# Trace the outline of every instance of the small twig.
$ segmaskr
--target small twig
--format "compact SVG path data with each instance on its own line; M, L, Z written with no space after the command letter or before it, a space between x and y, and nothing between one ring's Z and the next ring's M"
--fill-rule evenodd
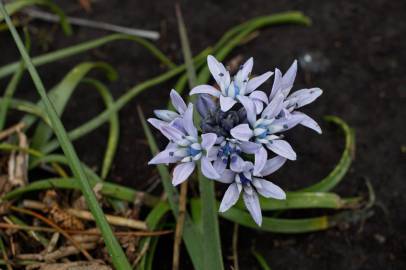
M116 25L108 23L103 22L99 22L85 19L73 17L66 17L68 22L73 25L82 26L90 28L105 30L130 35L137 36L150 39L155 40L159 39L160 35L158 32L154 31L145 30L126 27ZM59 22L60 18L56 15L36 9L30 8L26 9L22 12L28 15L28 16L50 22Z
M239 226L236 222L234 225L234 228L232 240L232 246L233 258L233 262L234 270L239 270L238 255L238 236Z
M56 229L47 227L30 226L26 226L14 224L0 223L0 229L15 229L19 230L38 231L47 232L52 233L57 231ZM117 236L139 236L141 237L146 236L144 237L153 236L159 236L169 234L173 232L172 230L165 230L161 231L143 231L117 232L113 233ZM84 231L74 230L65 230L66 233L71 234L94 235L101 235L100 231L96 230L88 230Z
M21 254L17 255L17 258L23 260L27 260L48 261L53 261L82 252L81 250L88 250L96 248L97 244L95 243L85 243L80 245L80 249L79 249L75 246L68 246L62 247L55 251L51 253L47 254L37 254L39 253L31 254Z
M107 220L111 225L120 226L136 229L146 230L148 229L146 223L143 221L125 218L117 216L111 215L106 214L105 216ZM67 208L69 209L64 209L66 212L78 218L87 220L94 221L94 217L89 211L79 210L71 208ZM34 209L43 210L47 209L46 205L40 202L36 201L28 200L24 200L23 203L24 207Z
M46 248L46 253L50 253L54 250L59 239L60 233L58 232L54 232L48 245Z
M174 249L173 254L173 262L172 269L174 270L178 270L179 268L180 246L180 245L182 241L182 236L185 217L187 192L188 186L187 181L186 181L181 184L181 188L179 202L179 210L177 222L175 232L174 244L173 249Z
M79 249L88 260L93 260L92 256L85 250L81 248L79 244L74 241L71 236L67 233L61 228L53 222L47 218L33 211L12 206L10 206L10 209L17 212L30 215L41 220L42 221L55 229L55 230L59 232L70 241L73 245Z
M8 137L14 133L24 128L26 124L21 122L7 129L0 132L0 140L2 140Z
M138 264L144 255L145 255L149 248L149 243L146 243L142 248L140 252L136 258L133 262L132 264L132 268L135 269L135 268Z

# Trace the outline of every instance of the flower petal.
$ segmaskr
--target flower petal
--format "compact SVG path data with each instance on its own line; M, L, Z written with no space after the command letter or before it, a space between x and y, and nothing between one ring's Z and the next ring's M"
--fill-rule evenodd
M273 72L268 71L268 72L265 73L259 76L253 78L248 81L246 92L249 93L250 93L255 90L267 80L272 76Z
M280 70L276 68L275 71L274 81L273 84L270 96L269 95L269 100L273 99L280 90L281 88L282 78L282 74Z
M296 76L297 70L297 60L294 60L294 61L285 74L283 75L281 85L281 90L284 95L285 99L287 97L289 93L293 86L294 81Z
M170 96L172 104L179 113L179 114L183 114L186 111L187 107L183 99L176 90L172 89L170 93Z
M180 130L174 127L167 125L160 127L160 130L163 135L170 140L175 141L182 139L182 137L185 135Z
M267 198L272 198L282 200L286 199L286 193L278 186L269 181L267 181L263 179L258 178L254 178L253 184L256 186L256 189L258 193Z
M260 114L263 110L264 106L263 102L255 99L252 101L254 102L256 114Z
M285 157L279 156L274 157L274 158L267 160L265 165L261 171L259 175L262 176L266 176L276 171L285 163L287 159Z
M268 98L265 92L258 90L254 91L248 96L252 99L254 99L262 101L262 102L267 104L268 102Z
M216 171L212 164L207 157L203 156L201 159L201 168L203 175L210 179L219 179L220 177L219 173Z
M248 124L241 124L237 126L230 130L231 135L236 139L243 141L247 141L253 136L253 132L250 128Z
M240 146L242 152L248 154L254 154L261 148L261 144L253 143L255 142L246 141L242 141L239 146Z
M202 140L201 145L203 149L208 150L213 147L213 146L216 142L217 138L217 135L214 133L206 133L201 135Z
M187 162L185 163L181 163L177 165L174 169L173 174L172 184L175 186L183 182L191 175L195 168L195 162Z
M258 196L256 192L251 192L253 193L249 194L246 192L244 192L243 195L244 202L247 208L255 222L258 226L261 226L262 222L262 215L260 206Z
M224 172L227 166L227 165L228 164L221 159L219 158L214 161L213 166L220 175L222 175Z
M168 123L164 121L154 118L150 118L146 120L153 126L158 129L161 129L159 128L163 125L168 125Z
M154 110L154 115L155 113L156 117L164 121L169 122L170 122L179 117L179 114L173 111L167 110Z
M283 107L283 103L284 97L282 93L277 93L270 102L265 108L261 114L262 118L266 118L269 119L273 118L279 114Z
M207 94L199 94L199 95L196 102L196 108L201 116L204 117L209 113L214 112L215 108L216 110L216 105L212 98Z
M219 97L221 93L220 91L212 86L208 85L199 85L195 87L190 91L189 95L200 94L208 94L217 97Z
M238 201L240 193L239 191L236 183L232 183L228 188L225 193L222 200L219 208L219 212L224 212L228 210L230 208Z
M220 87L223 92L226 88L227 88L230 83L230 75L222 63L221 63L211 55L207 56L207 61L208 67L212 75L217 83Z
M266 164L268 155L266 149L263 147L262 147L256 152L255 157L255 161L253 174L256 175L260 175L260 173Z
M278 139L276 140L272 140L271 143L267 144L268 149L281 156L286 158L290 160L296 160L296 154L289 143L287 141Z
M313 88L309 89L304 89L296 91L290 95L287 99L287 101L289 101L293 100L295 104L295 108L299 108L306 105L311 103L317 99L323 92L320 88Z
M230 167L232 171L237 172L242 172L244 168L245 163L243 159L238 155L232 155L231 158Z
M244 107L246 111L246 114L248 122L253 126L255 124L256 118L256 111L254 102L248 97L239 95L237 98Z
M275 133L282 132L290 129L301 123L304 119L304 116L299 114L289 114L289 116L285 118L281 118L276 120L272 122L272 132Z
M194 124L193 119L193 104L191 103L189 103L188 107L184 114L183 118L184 124L184 128L189 135L195 138L197 138L198 135L197 130Z
M307 115L301 112L296 111L292 113L293 115L297 114L301 114L303 116L303 120L300 123L300 124L313 130L319 133L320 134L322 134L322 131L320 127L316 121Z
M148 165L157 164L163 164L174 163L178 161L180 159L170 154L174 152L174 150L172 149L167 149L161 152L160 152L148 162Z
M220 106L222 111L225 112L226 112L233 107L236 102L233 98L229 97L228 97L221 95L220 98Z

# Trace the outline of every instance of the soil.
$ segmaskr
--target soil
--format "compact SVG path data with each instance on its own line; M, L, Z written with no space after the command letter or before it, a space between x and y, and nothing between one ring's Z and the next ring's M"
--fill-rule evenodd
M181 4L193 51L196 53L217 41L227 29L256 16L291 10L301 11L313 20L312 26L280 26L262 30L256 39L236 49L227 59L240 54L245 58L253 56L255 60L254 72L259 73L278 67L285 71L294 59L310 54L315 59L311 66L300 66L295 88L317 86L324 90L322 98L304 110L321 123L323 136L299 127L287 134L299 156L297 162L289 162L275 175L274 181L288 191L311 184L328 174L338 160L343 147L343 137L321 119L325 115L335 115L341 117L355 129L357 142L356 159L344 180L335 190L339 195L352 196L366 193L366 179L371 182L376 192L376 206L372 217L363 222L322 232L297 235L279 235L241 228L239 246L240 269L260 269L251 253L253 247L265 257L272 269L406 269L406 172L405 159L406 111L404 105L406 98L405 80L406 40L405 1L364 0L360 1L281 1L182 1ZM180 63L182 59L172 1L116 1L98 0L93 3L92 12L88 14L80 8L76 1L57 1L68 15L84 17L131 27L159 30L162 36L157 45L174 61ZM169 91L175 82L171 80L140 95L120 112L121 125L120 146L109 178L120 183L142 189L155 174L154 168L146 165L150 156L136 112L136 105L140 104L146 115L151 115L152 110L166 105ZM120 79L108 84L114 96L118 97L131 87L164 71L163 67L141 47L127 42L115 42L87 53L38 68L48 89L57 83L74 65L86 60L107 61L119 71ZM33 55L102 36L104 32L75 27L73 36L65 37L59 27L41 22L31 23ZM95 115L103 108L103 103L95 91L80 86L62 118L69 130ZM74 143L84 162L95 167L100 166L106 140L107 126ZM170 269L172 237L164 237L159 243L155 269ZM0 34L1 65L17 60L18 54L7 32ZM230 266L232 223L221 221L223 252L228 270ZM18 93L20 97L32 100L38 99L29 78L25 76ZM182 254L183 269L192 269L185 250ZM1 80L0 85L3 90L8 80ZM18 118L14 114L10 121Z

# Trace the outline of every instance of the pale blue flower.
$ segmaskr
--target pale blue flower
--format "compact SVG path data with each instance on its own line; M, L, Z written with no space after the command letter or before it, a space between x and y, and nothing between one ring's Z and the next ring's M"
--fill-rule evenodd
M286 194L281 188L269 181L263 179L261 176L270 174L278 169L283 165L284 159L280 157L276 157L267 161L267 171L262 174L264 175L258 175L254 173L254 165L250 162L245 162L240 171L236 172L231 170L226 169L218 180L224 183L230 184L224 195L220 205L219 212L225 212L237 202L242 191L245 205L255 222L261 227L262 221L262 215L258 195L259 194L267 198L272 198L281 200L286 199Z
M321 134L322 132L320 127L317 122L307 115L303 113L295 110L309 104L316 100L322 93L323 91L319 88L302 89L295 92L289 95L290 92L293 86L297 71L297 61L295 60L288 70L283 76L279 69L275 69L275 74L274 81L269 99L270 101L278 97L278 95L282 95L283 99L282 110L277 116L280 120L281 118L288 119L293 116L294 117L301 117L302 119L299 124L300 124L316 131Z
M181 118L179 118L182 122L183 131L171 125L160 125L158 128L166 138L170 141L165 150L157 154L148 164L158 164L179 163L174 169L172 183L175 186L185 181L189 177L196 167L196 162L200 159L202 173L207 177L213 179L219 178L220 176L214 168L207 154L216 142L217 135L213 133L207 133L200 136L193 122L193 104L189 104L189 105ZM199 137L201 137L201 141L200 143Z
M256 111L260 112L263 105L262 103L267 101L266 94L261 91L254 91L268 79L272 76L273 72L267 72L257 77L249 79L253 66L253 58L248 59L240 68L236 75L231 79L229 72L222 63L218 62L213 56L209 55L207 59L208 66L211 73L220 88L220 91L214 87L209 85L201 85L197 86L191 90L190 95L197 94L208 94L218 98L220 104L221 110L225 112L229 110L243 97L248 96L256 108Z

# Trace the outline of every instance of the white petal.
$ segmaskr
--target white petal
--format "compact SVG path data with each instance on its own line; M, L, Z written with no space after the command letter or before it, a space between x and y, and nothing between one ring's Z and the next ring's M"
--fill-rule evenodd
M249 96L252 100L253 99L259 100L267 104L268 102L268 98L265 92L258 90L257 91L253 91Z
M195 162L188 162L186 163L181 163L176 166L173 172L173 175L172 184L175 186L183 182L191 175L195 168Z
M223 183L231 183L235 181L235 177L236 173L228 169L225 169L218 180L217 178L216 180Z
M237 98L245 108L248 122L253 126L256 120L256 111L255 106L253 102L249 97L245 96L238 96Z
M256 193L257 192L252 192L252 194L250 195L246 192L244 192L243 195L244 202L246 206L252 217L258 226L261 226L262 222L262 215L261 211L258 197Z
M217 138L217 135L214 133L206 133L201 135L202 140L201 145L203 149L207 150L211 149L216 142Z
M221 110L224 112L226 112L233 107L236 102L233 98L229 97L226 97L222 95L220 97L220 102Z
M172 89L170 93L170 95L171 101L173 105L180 114L182 114L186 111L187 107L183 99L182 98L176 90Z
M242 141L244 142L241 142L239 146L240 146L242 152L248 154L254 154L261 148L261 144L253 143L255 142L246 141Z
M179 114L175 112L168 110L154 110L154 115L155 113L156 117L164 121L168 122L172 121L178 117L179 117Z
M259 76L253 78L248 81L247 88L247 93L250 93L255 90L267 80L271 77L273 73L269 71Z
M167 138L170 140L175 141L182 139L184 137L184 133L183 133L178 129L174 127L167 125L165 126L161 126L160 129L161 133Z
M262 176L266 176L276 171L285 163L287 159L281 156L277 156L273 158L268 160L267 160L265 165L261 171L259 175Z
M195 138L198 136L196 127L194 126L193 119L193 104L191 103L189 103L189 105L183 116L184 126L185 129L189 135Z
M203 156L201 159L201 167L203 175L210 179L219 179L220 177L219 173L216 171L212 164L207 157Z
M219 97L221 93L220 91L212 86L208 85L199 85L195 87L190 91L189 95L200 94L208 94L217 97Z
M294 100L295 106L295 108L299 108L311 103L315 100L321 95L323 91L319 88L312 88L310 89L303 89L296 91L290 95L287 99L287 101Z
M231 158L230 167L232 171L237 172L242 172L244 168L244 161L241 157L237 155L233 155Z
M230 77L229 73L226 69L223 64L217 61L213 56L209 55L207 58L207 61L209 69L212 75L222 90L223 92L227 86L230 84Z
M275 95L275 96L265 108L261 114L262 118L266 118L269 119L273 118L279 114L283 107L283 102L284 98L283 94L279 93Z
M236 139L243 141L249 141L249 139L253 136L253 132L250 128L248 124L241 124L237 126L230 130L231 135Z
M170 154L171 153L173 152L173 149L167 149L159 153L153 158L148 162L148 165L155 164L163 164L174 163L178 161L180 159Z
M224 195L220 205L219 212L224 212L228 210L231 207L238 201L240 192L239 191L237 186L238 185L234 183L229 186Z
M322 134L322 131L320 127L316 121L307 115L301 112L296 111L291 114L300 114L303 116L303 120L300 123L300 124L309 128L319 133L320 134Z
M270 96L269 95L269 100L273 99L276 95L276 94L280 92L281 85L282 81L282 74L280 70L276 68L275 71L274 81L273 84Z
M252 101L254 102L256 114L260 114L263 110L264 106L263 102L255 99Z
M261 147L257 152L255 155L254 173L254 175L260 175L260 173L266 164L268 155L266 149L263 147Z
M260 185L255 185L258 193L267 198L272 198L282 200L286 199L286 195L284 191L278 186L269 181L263 180L265 179L255 178L254 183L258 181Z
M269 149L275 153L290 160L296 160L296 154L289 143L287 141L277 139L279 140L271 140L273 141L269 144L267 144L268 149Z
M164 121L154 118L149 118L147 121L153 126L158 129L160 129L162 125L168 125L168 123Z
M285 97L285 99L288 95L290 91L293 86L294 81L296 76L297 70L297 60L294 60L293 64L290 67L287 71L283 76L281 86L281 90Z

